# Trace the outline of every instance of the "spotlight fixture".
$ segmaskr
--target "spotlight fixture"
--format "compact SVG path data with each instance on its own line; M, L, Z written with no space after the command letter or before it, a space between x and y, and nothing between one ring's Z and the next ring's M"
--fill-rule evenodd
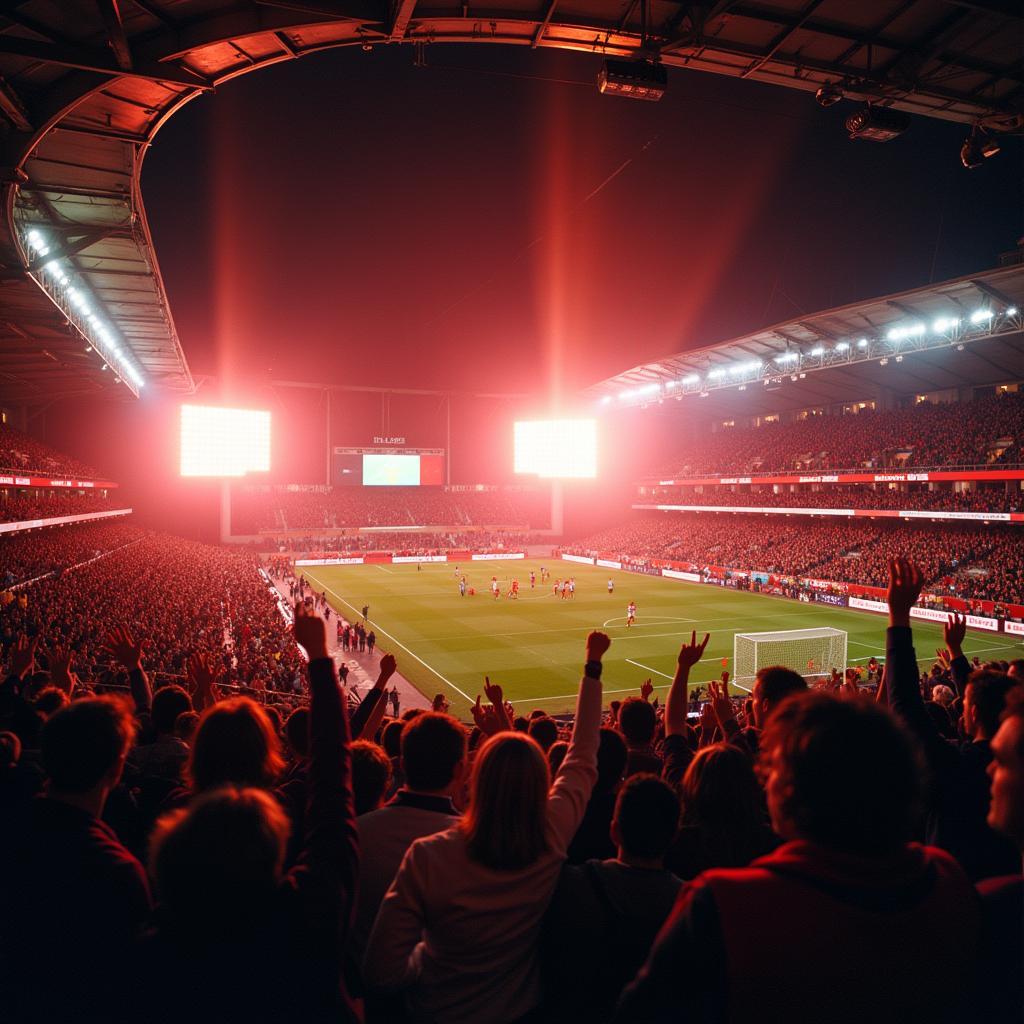
M815 98L817 103L824 108L829 107L841 101L844 97L844 93L842 89L834 83L829 82L824 84L816 91Z
M647 101L659 101L667 89L667 72L664 66L644 60L633 61L608 59L603 62L597 81L600 93Z
M845 125L851 139L862 139L878 142L890 141L905 132L910 124L910 117L904 113L885 107L875 107L868 104L847 118Z
M982 165L986 159L1000 153L1000 146L998 141L983 129L976 126L964 142L960 151L961 162L966 169L973 169Z

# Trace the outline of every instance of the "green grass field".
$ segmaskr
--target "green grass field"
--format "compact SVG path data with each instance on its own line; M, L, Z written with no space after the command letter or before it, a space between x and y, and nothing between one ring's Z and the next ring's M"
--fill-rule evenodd
M304 567L305 576L319 590L325 590L333 607L352 621L365 603L381 649L395 653L401 673L427 696L444 691L457 715L467 719L470 702L482 691L484 674L503 685L507 697L526 711L538 706L554 714L572 709L584 658L584 641L589 629L604 629L613 639L603 678L608 699L630 695L650 676L662 698L670 683L680 642L694 630L712 633L704 660L691 675L692 686L717 677L723 656L732 658L734 633L828 626L848 631L848 659L861 664L873 655L884 655L885 620L882 616L569 563L534 559L471 563L461 567L477 595L460 598L453 564L424 563L419 573L415 564ZM986 658L1020 657L1024 647L1004 635L973 632L968 635L964 652ZM529 569L539 570L542 563L555 577L575 575L577 596L572 601L553 598L550 585L529 590ZM916 623L914 629L918 657L930 664L941 641L941 627L930 623ZM626 606L632 598L638 606L638 623L627 630L625 623ZM513 575L521 581L519 601L503 596ZM502 598L495 602L488 590L492 573L502 582ZM614 596L606 593L609 575L615 580Z

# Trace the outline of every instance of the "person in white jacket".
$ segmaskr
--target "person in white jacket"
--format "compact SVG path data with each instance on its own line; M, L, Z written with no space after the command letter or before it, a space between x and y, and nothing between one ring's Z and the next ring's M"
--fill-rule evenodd
M404 992L413 1019L441 1024L503 1024L530 1017L542 998L538 952L541 923L556 886L568 847L581 821L595 780L602 703L601 658L611 644L605 633L592 632L587 639L587 660L579 691L573 735L568 752L552 783L543 750L529 736L506 729L507 723L500 687L487 687L501 728L483 745L474 764L469 807L458 826L414 842L406 854L376 918L364 959L364 981L377 992Z

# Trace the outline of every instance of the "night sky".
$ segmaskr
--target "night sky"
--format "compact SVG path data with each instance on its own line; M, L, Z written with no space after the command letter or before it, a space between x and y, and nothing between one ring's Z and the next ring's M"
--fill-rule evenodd
M431 46L426 68L415 68L412 48L335 51L258 71L188 105L159 133L145 163L144 196L178 330L194 372L240 383L273 377L390 386L536 391L557 397L643 361L723 339L797 315L991 267L1024 233L1024 162L1019 138L979 170L965 171L957 158L966 127L917 117L904 137L887 145L848 142L842 124L853 103L822 110L808 94L672 68L667 97L656 105L600 96L593 83L601 59L593 55L492 47Z

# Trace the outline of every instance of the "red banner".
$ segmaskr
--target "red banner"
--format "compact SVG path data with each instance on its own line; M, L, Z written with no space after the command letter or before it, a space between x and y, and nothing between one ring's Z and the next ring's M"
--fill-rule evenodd
M1004 470L924 471L877 471L764 475L758 476L739 476L699 477L665 480L644 480L644 484L663 486L695 486L749 484L854 483L987 481L1024 480L1024 469L1008 469Z
M61 478L41 477L0 472L0 486L49 487L54 487L74 489L111 489L119 487L117 483L109 481L98 481L80 480L72 478Z

